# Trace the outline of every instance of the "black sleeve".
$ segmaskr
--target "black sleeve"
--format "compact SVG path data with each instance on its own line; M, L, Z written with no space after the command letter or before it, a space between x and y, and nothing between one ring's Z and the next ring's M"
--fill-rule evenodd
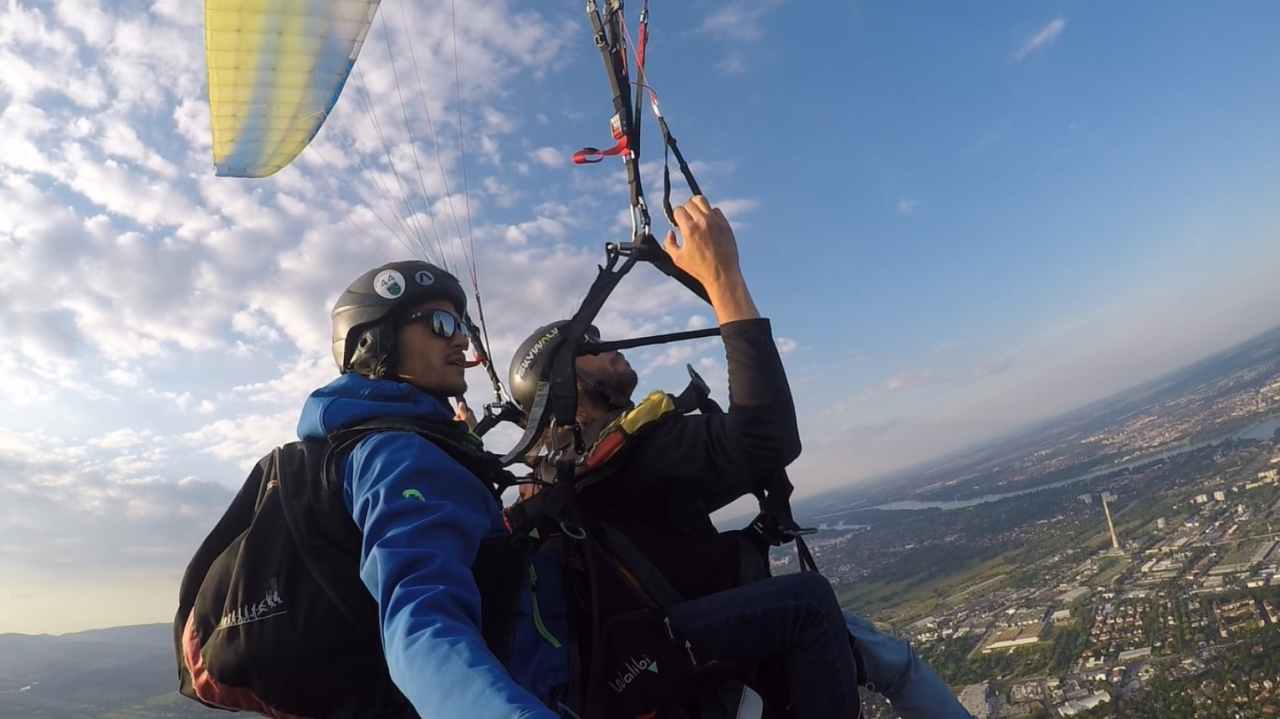
M724 414L692 415L660 425L645 439L643 451L632 453L627 471L630 487L628 493L660 492L700 499L712 511L767 483L800 454L801 446L794 404L779 352L774 341L768 318L734 321L721 326L729 379L729 406Z

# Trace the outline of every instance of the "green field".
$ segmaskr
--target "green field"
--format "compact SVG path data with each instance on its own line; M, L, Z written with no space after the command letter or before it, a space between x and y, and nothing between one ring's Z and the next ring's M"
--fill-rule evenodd
M936 576L936 570L926 570L906 578L891 582L862 582L838 590L837 594L842 606L863 615L873 615L886 622L899 623L929 615L942 601L951 607L964 594L981 589L992 589L1008 578L1013 569L1000 556L986 561L977 562L940 576Z

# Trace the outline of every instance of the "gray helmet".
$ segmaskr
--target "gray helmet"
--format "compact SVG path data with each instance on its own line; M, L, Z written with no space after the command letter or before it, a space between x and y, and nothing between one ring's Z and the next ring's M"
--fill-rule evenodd
M388 263L368 271L351 283L335 304L331 312L334 359L342 373L355 373L373 377L386 377L394 368L396 360L393 324L395 317L406 309L423 301L442 299L450 301L461 316L465 316L467 303L466 294L459 280L452 274L442 268L421 260L402 260Z
M541 327L524 340L513 356L508 375L508 389L514 401L521 410L528 413L536 396L539 381L546 378L549 368L549 362L556 350L566 342L567 338L562 332L571 320L559 320ZM618 407L627 407L631 405L630 398L622 396L581 370L577 370L577 375L589 390L601 395L611 404ZM584 334L598 343L600 336L599 330L593 325L588 325Z

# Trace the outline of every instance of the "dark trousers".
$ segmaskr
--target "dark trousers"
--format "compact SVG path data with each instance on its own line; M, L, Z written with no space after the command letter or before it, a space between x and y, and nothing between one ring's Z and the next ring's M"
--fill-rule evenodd
M738 663L753 663L770 659L781 659L796 719L856 719L860 713L854 661L845 620L829 582L817 572L804 572L773 577L669 607L668 613L673 625L691 641L702 661L713 660Z

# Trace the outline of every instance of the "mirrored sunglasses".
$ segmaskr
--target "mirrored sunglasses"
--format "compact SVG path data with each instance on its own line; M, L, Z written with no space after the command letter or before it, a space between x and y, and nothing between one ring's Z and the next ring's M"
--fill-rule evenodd
M398 321L398 325L404 325L416 322L426 323L434 334L446 339L452 338L456 334L460 334L465 338L470 338L470 331L466 323L448 311L437 309L433 309L415 312Z

